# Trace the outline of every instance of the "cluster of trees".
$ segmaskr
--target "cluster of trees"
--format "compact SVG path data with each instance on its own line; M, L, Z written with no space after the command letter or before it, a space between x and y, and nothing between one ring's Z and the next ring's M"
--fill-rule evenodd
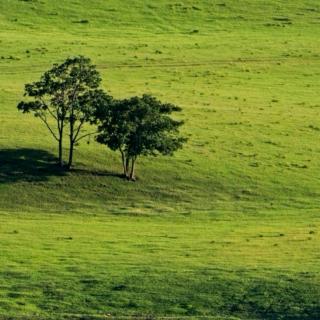
M181 107L168 103L163 103L149 95L121 100L115 99L100 88L101 82L101 76L89 58L78 56L80 57L69 58L61 64L56 64L48 71L44 73L38 81L25 85L25 91L26 101L21 101L18 105L18 109L24 113L32 113L43 122L58 144L58 165L68 170L72 167L75 146L83 139L89 136L94 135L97 142L107 146L114 151L119 151L121 155L124 176L129 180L135 180L135 166L137 158L142 155L171 155L185 144L186 139L179 134L179 129L184 122L175 120L170 117L171 113L181 111ZM67 139L69 153L67 161L63 159L65 139ZM93 131L87 132L88 124Z

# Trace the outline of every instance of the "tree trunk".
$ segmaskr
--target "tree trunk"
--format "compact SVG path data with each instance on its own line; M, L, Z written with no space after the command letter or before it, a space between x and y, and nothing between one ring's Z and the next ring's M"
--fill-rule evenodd
M67 167L69 171L70 170L72 165L73 159L74 144L73 140L70 139L70 143L69 156L68 163Z
M129 171L130 159L127 157L125 161L125 172L126 178L130 179L129 178Z
M123 170L123 174L126 178L127 176L126 164L125 155L124 153L121 149L120 151L122 160Z
M135 160L137 159L133 158L132 157L131 163L131 167L129 179L132 181L135 181L136 180L135 173Z
M59 165L62 169L63 165L63 124L62 122L61 127L59 131L59 159L58 162L59 160Z
M70 133L69 137L70 141L69 152L69 157L67 167L68 170L70 170L72 165L73 160L74 142L74 124L73 115L72 113L70 124Z
M59 158L58 163L61 168L63 167L63 154L62 156L63 150L63 144L62 137L60 137L59 142Z

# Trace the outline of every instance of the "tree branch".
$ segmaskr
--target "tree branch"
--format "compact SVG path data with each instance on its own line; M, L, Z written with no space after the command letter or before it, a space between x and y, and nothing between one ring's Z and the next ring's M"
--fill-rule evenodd
M49 125L47 121L47 119L45 115L38 114L40 119L44 122L46 126L52 135L56 140L57 141L61 140L56 136L56 135Z
M76 143L86 137L89 136L99 133L96 131L94 132L90 132L92 133L85 134L81 136L74 141Z
M84 122L83 118L81 121L80 119L80 123L78 127L75 132L76 132L73 138L73 142L76 142L77 140L77 138L82 127L84 123Z
M46 106L47 109L46 109L55 120L59 120L56 118L58 117L54 115L54 114L50 109L49 105L44 101L43 97L39 97L40 100L44 106Z
M51 116L56 120L58 120L58 117L55 115L54 114L50 109L48 106L48 109L47 109Z

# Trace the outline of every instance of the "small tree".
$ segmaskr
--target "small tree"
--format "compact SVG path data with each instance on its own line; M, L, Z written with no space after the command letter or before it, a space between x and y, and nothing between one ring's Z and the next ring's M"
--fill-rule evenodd
M84 124L90 121L95 111L96 106L94 102L106 96L102 91L98 90L101 80L100 76L94 65L91 64L91 60L80 55L79 57L69 58L60 65L56 64L48 71L43 74L39 81L25 85L25 96L30 97L29 101L23 101L18 104L18 109L25 113L31 112L44 123L54 138L58 143L58 151L59 165L63 167L63 146L65 129L69 131L69 155L67 165L68 170L72 167L74 146L82 139L92 133L81 134Z
M136 97L129 99L117 101L109 105L101 111L101 108L97 117L100 123L98 130L97 141L108 146L112 150L120 152L122 161L124 176L130 180L135 180L135 166L137 158L142 155L146 156L150 155L155 156L159 154L166 155L171 155L177 150L181 148L186 139L179 136L179 129L183 122L172 119L169 115L174 112L181 111L181 108L172 104L164 104L155 98L149 95L144 95L140 98Z

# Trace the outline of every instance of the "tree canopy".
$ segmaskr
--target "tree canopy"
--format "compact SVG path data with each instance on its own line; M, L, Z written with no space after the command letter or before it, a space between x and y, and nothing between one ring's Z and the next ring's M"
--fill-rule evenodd
M173 120L170 116L173 112L178 112L182 109L175 105L161 102L148 94L141 97L134 97L127 99L115 101L98 112L97 117L100 123L98 129L97 141L108 146L112 150L118 150L121 154L124 175L130 180L135 180L135 164L138 157L144 155L156 156L160 154L165 155L172 155L176 150L181 149L186 139L179 135L179 129L184 121Z
M25 94L29 99L18 104L18 109L25 113L32 112L36 117L40 118L59 145L58 150L59 165L63 167L63 152L64 134L67 129L69 138L69 155L67 164L67 168L72 167L74 146L82 139L92 133L87 133L82 134L84 124L91 121L97 106L103 100L105 104L112 100L112 98L99 89L101 78L98 71L89 58L79 56L72 58L68 58L61 64L56 64L48 71L44 73L38 81L25 85Z

